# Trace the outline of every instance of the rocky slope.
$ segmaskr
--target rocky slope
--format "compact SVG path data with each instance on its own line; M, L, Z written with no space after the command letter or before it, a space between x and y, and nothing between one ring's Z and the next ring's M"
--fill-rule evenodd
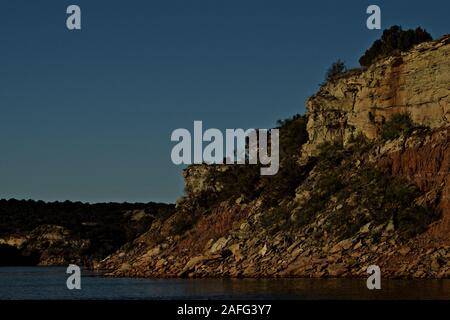
M156 219L149 230L95 266L113 276L184 277L317 277L366 276L367 266L374 264L380 265L383 277L450 278L450 166L449 87L450 49L449 36L437 41L421 44L409 52L380 61L366 70L353 71L323 86L308 102L308 114L282 123L280 130L282 159L280 171L275 177L258 177L252 167L194 165L185 170L186 195L178 201L175 214L163 219ZM416 127L388 141L380 139L380 132L394 113L408 111ZM296 138L309 135L309 140Z

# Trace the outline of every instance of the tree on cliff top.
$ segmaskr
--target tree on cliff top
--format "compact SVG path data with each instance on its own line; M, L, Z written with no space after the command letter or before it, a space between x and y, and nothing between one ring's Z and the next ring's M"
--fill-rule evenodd
M411 29L404 31L400 26L394 25L388 29L384 29L381 39L376 40L372 45L359 60L360 65L367 67L380 58L386 57L393 54L411 49L414 46L420 43L432 40L432 36L425 30L420 27L416 28L415 30Z
M344 62L341 60L339 59L331 65L328 69L326 73L325 83L326 82L328 82L334 79L338 76L346 72L348 70L347 69Z

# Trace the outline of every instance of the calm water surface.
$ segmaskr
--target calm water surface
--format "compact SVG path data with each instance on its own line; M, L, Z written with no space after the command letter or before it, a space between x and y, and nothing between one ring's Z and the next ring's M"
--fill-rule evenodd
M146 279L112 278L103 277L87 271L82 271L81 290L68 290L66 286L66 280L68 276L64 267L0 267L0 300L11 299L30 299L34 300L49 299L194 299L450 299L450 280L382 280L382 290L369 291L366 287L364 279Z

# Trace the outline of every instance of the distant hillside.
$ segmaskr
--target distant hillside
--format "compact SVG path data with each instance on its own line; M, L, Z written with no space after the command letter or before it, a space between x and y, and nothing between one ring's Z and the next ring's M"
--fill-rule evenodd
M94 260L102 259L127 242L135 238L147 229L155 219L162 219L169 215L174 209L173 205L157 203L106 203L92 204L68 201L47 203L42 201L3 199L0 203L0 242L5 250L12 251L6 245L14 247L24 256L33 257L33 259L23 260L30 264L36 263L45 264L62 264L70 262L83 262L87 264ZM12 262L3 261L0 255L0 264L8 264Z

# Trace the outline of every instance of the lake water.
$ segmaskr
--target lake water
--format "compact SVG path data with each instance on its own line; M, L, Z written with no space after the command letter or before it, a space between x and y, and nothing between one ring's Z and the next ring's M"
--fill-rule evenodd
M299 299L450 299L450 280L382 280L382 290L368 290L365 283L365 279L139 279L102 277L87 271L82 271L81 290L68 290L66 286L66 280L68 276L64 267L0 267L0 300L21 299L41 300L46 299L130 299L134 300L151 299Z

